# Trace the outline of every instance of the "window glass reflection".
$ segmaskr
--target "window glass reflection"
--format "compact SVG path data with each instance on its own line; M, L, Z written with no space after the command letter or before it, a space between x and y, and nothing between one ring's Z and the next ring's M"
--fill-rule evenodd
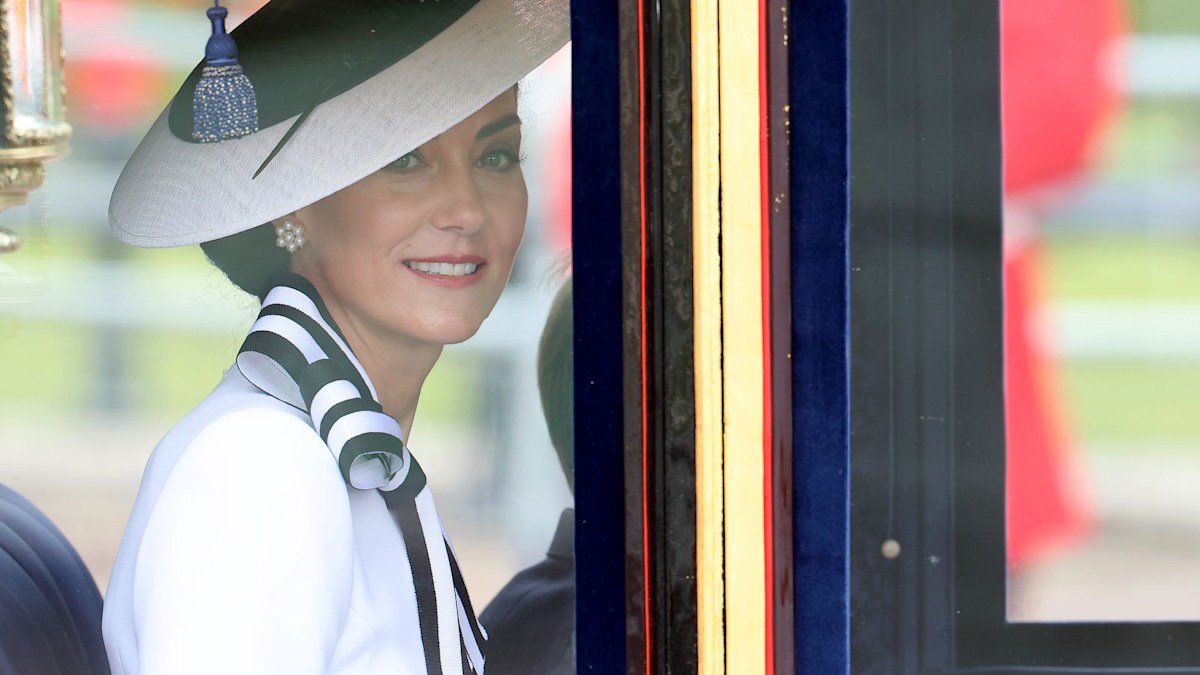
M208 29L195 3L82 0L67 4L63 18L70 98L67 113L75 131L71 157L48 166L46 184L25 206L0 213L0 224L22 233L24 249L0 260L0 481L27 496L65 532L104 590L148 454L166 431L213 388L231 362L259 308L252 298L236 290L206 261L198 248L144 250L117 243L109 233L106 212L113 183L136 143L201 54ZM447 349L424 387L410 441L436 494L439 511L453 539L476 610L480 612L517 572L545 559L571 495L546 429L537 381L538 338L554 298L570 272L570 47L522 81L519 94L525 174L530 194L529 222L511 283L482 329L467 342ZM230 26L263 3L239 3ZM29 46L22 54L38 58L38 50Z
M1200 411L1195 393L1200 371L1200 76L1200 6L1166 0L1108 0L1085 3L1002 1L1004 68L1006 395L1008 446L1007 502L1010 621L1193 620L1200 618L1200 497L1194 486L1200 475Z

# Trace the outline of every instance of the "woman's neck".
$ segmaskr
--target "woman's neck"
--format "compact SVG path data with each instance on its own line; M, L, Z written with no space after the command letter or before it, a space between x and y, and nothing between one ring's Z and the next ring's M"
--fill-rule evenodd
M328 310L373 384L383 411L398 422L407 439L411 434L415 414L423 384L441 354L443 345L412 340L376 329L368 323L361 321L334 304L327 304Z

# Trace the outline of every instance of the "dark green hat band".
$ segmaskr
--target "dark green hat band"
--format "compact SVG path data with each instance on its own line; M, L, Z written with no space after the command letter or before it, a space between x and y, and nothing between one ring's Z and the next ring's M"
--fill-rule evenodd
M272 0L230 33L237 46L237 60L253 85L257 96L258 128L263 129L310 111L323 102L341 94L411 54L474 7L479 0ZM168 121L173 136L193 143L193 93L204 68L203 62L194 69L172 101Z

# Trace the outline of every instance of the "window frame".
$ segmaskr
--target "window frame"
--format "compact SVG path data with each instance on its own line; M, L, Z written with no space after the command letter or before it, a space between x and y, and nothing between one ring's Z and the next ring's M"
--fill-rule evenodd
M1013 623L1008 621L1004 503L1005 457L1001 281L1002 223L998 1L897 3L866 0L854 4L851 17L851 211L852 581L852 664L855 672L990 673L1029 672L1200 672L1200 622ZM889 538L900 542L900 556L888 559L880 548Z
M626 666L625 547L624 477L622 455L624 440L624 370L622 348L622 252L619 226L621 221L621 177L620 129L618 16L615 4L571 2L572 61L572 148L588 147L588 153L572 152L572 215L575 409L576 599L577 672L624 672Z

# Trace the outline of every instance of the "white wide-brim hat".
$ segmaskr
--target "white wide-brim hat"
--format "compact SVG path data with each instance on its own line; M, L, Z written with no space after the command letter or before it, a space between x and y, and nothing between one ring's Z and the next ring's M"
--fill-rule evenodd
M569 39L568 0L479 0L463 14L411 52L348 89L316 104L300 125L292 127L304 110L240 138L204 143L184 139L172 129L171 105L180 106L180 96L192 97L188 84L157 119L126 165L115 186L109 209L110 226L120 241L144 247L166 247L196 244L233 235L282 217L357 182L455 125L507 90L563 46ZM414 11L419 4L433 4L440 0L396 0L390 13ZM260 91L271 72L252 74L251 64L243 63ZM276 148L278 152L256 178L256 173ZM355 3L344 0L329 5L353 8ZM281 0L274 0L258 13L267 11ZM290 129L295 133L280 147ZM238 41L240 27L231 34Z

